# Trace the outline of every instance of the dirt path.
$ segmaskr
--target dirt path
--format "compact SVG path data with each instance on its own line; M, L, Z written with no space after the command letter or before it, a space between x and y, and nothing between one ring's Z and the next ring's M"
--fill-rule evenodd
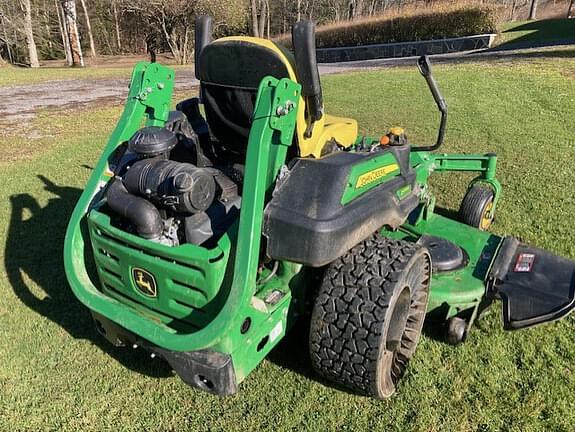
M121 104L125 99L129 82L129 76L124 79L64 80L47 82L39 84L4 87L0 88L2 95L0 102L0 138L25 129L28 137L37 138L42 135L31 126L39 110L50 110L60 111L106 104ZM481 52L467 52L433 56L433 63L444 63L513 61L541 57L552 57L568 55L575 56L575 49L572 45L559 48L563 51L552 48L505 50L489 50ZM360 70L415 65L416 58L399 58L395 59L382 59L319 65L322 75ZM199 85L194 76L192 66L190 68L178 71L176 78L176 91L184 91Z
M129 76L125 79L64 80L58 81L50 81L39 84L3 87L0 89L2 96L0 103L0 137L10 134L16 129L28 129L36 115L39 111L47 109L56 111L90 107L98 105L123 103L126 96L129 82ZM176 80L176 89L181 91L193 88L197 83L191 72L180 71Z

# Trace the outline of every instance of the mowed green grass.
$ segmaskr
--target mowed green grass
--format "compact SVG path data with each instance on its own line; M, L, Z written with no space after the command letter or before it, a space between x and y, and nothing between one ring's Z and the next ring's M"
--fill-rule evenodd
M97 79L109 79L120 78L129 79L132 68L131 66L109 66L78 68L62 67L44 67L39 69L35 69L20 67L6 66L0 67L0 88L6 86L36 84L54 80ZM175 66L176 71L183 66Z
M306 328L296 327L290 336L246 379L237 395L223 399L188 388L158 359L152 360L143 352L112 348L95 333L87 311L72 296L63 273L62 246L68 216L120 112L120 107L106 107L61 115L42 114L35 124L47 136L34 141L15 137L2 142L3 154L13 148L13 160L1 164L0 212L2 267L0 271L0 430L180 430L203 431L265 430L436 431L572 431L575 420L575 319L571 318L539 328L509 333L502 331L497 311L477 325L464 346L452 347L425 335L396 395L389 401L377 401L344 392L316 379L309 364L303 339ZM572 227L575 211L573 163L575 156L575 58L516 64L472 64L436 67L436 75L451 109L445 152L496 152L500 155L499 178L505 189L494 230L502 234L515 234L523 240L575 259L575 232ZM359 118L363 132L377 135L393 125L403 125L414 142L426 143L434 141L438 117L424 83L414 68L333 76L323 79L328 112ZM464 192L466 177L439 174L433 183L443 206L456 209Z
M131 68L127 67L93 68L67 68L59 67L36 69L7 66L0 67L0 87L5 86L34 84L54 80L89 79L93 79L129 77Z

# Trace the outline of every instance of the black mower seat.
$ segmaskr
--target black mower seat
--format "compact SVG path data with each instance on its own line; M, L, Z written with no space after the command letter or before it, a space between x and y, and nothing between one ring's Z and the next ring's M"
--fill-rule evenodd
M258 87L262 79L267 76L272 76L278 79L287 78L297 81L293 55L286 49L268 40L250 37L225 37L208 44L203 48L199 57L198 74L201 83L203 99L208 123L212 132L220 142L232 147L236 152L245 153L251 125L251 119ZM326 143L332 140L345 147L349 146L355 142L358 132L357 121L325 115L314 123L313 132L309 137L304 136L309 122L305 107L305 100L301 98L299 105L296 133L300 156L313 156L319 158Z

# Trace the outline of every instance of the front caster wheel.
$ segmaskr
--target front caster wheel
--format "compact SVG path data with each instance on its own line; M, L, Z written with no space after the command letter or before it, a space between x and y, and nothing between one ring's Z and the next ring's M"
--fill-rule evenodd
M466 224L484 231L489 229L493 222L494 218L494 192L489 188L479 185L473 185L467 192L462 201L459 212L461 221Z
M427 307L431 270L431 258L426 249L409 242L390 240L375 234L329 265L314 305L311 320L309 351L313 367L324 377L359 393L383 399L391 396L409 361L414 354L421 332Z
M446 340L448 344L454 345L458 345L464 342L466 338L467 334L467 322L465 319L458 317L452 317L447 321L446 326Z

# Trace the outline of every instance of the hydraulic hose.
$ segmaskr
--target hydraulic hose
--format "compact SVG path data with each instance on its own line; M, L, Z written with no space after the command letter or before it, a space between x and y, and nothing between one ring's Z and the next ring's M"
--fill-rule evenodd
M151 203L145 199L130 194L120 180L113 180L107 192L107 200L108 204L115 212L131 221L136 227L138 235L144 238L152 240L160 238L163 230L163 224L158 209Z

